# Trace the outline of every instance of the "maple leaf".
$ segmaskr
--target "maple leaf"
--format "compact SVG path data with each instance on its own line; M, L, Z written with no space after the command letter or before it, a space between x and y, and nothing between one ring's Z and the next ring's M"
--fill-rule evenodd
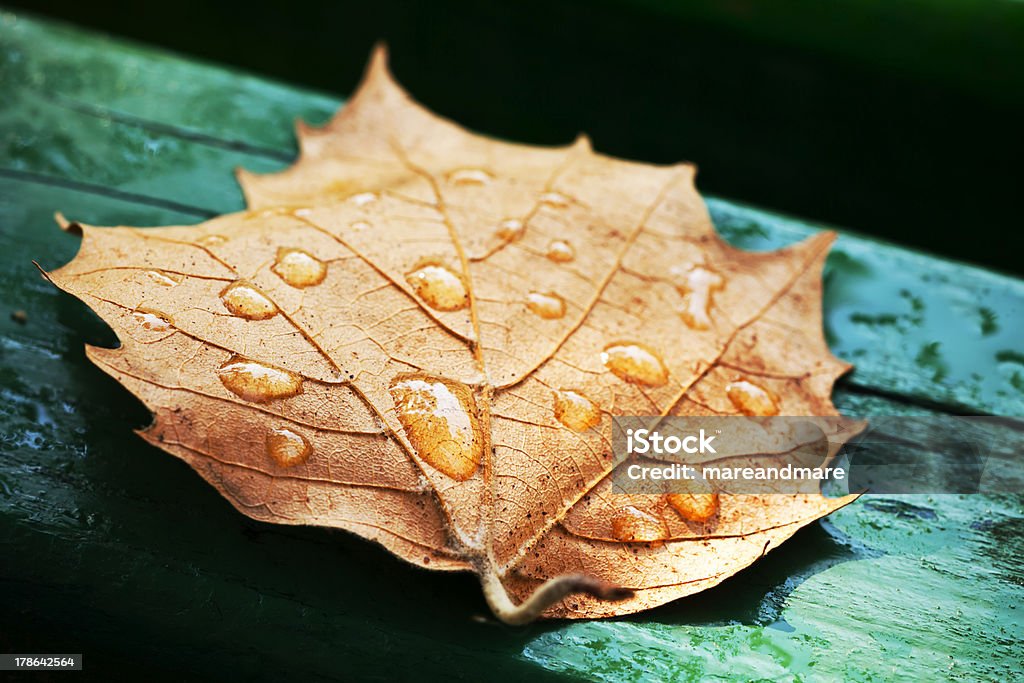
M584 136L569 147L541 148L500 142L468 132L417 105L393 80L378 49L358 92L331 122L319 130L299 126L300 158L293 168L272 176L239 175L250 209L193 226L148 228L64 225L84 238L74 261L47 276L58 286L86 302L119 334L120 349L87 348L89 358L140 398L156 415L141 437L187 462L243 513L261 521L342 528L382 544L409 562L434 569L476 571L495 615L514 624L538 617L601 617L640 611L711 586L747 566L800 528L850 501L813 494L720 495L709 491L659 496L611 494L613 415L837 415L829 397L834 380L850 367L830 355L821 332L821 269L833 235L825 233L773 253L746 253L719 240L693 181L692 165L652 166L594 154Z

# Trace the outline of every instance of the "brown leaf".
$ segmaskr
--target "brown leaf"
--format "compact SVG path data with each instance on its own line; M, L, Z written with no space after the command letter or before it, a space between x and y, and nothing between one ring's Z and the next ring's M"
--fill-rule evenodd
M610 495L612 415L836 415L828 396L835 378L849 367L831 356L822 338L820 273L832 235L826 233L772 254L740 252L719 240L697 191L691 165L655 166L602 157L582 138L567 148L536 148L476 136L420 107L392 80L380 49L354 99L323 129L298 128L302 155L291 169L272 176L239 175L251 210L187 227L150 228L70 226L84 236L78 257L48 277L88 304L119 333L120 349L88 348L88 357L144 401L156 417L142 438L186 461L245 514L264 521L343 528L380 543L405 560L434 569L477 571L496 616L513 623L543 617L600 617L635 612L707 588L745 567L805 525L850 501L818 495L722 495L702 490L665 497Z

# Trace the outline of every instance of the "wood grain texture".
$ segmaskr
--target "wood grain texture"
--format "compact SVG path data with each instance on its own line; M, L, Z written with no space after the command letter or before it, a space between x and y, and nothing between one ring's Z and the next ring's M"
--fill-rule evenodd
M275 137L295 115L321 121L335 101L60 28L3 15L1 83L10 103L0 114L0 260L5 309L27 311L27 324L0 317L0 443L0 541L5 623L19 623L30 633L58 634L88 652L116 655L131 647L141 667L166 665L186 675L216 677L228 667L253 678L302 673L323 681L368 676L466 677L699 680L705 674L794 679L925 677L937 669L960 680L1009 679L1020 667L1022 581L1020 540L1024 517L1020 496L888 497L856 504L795 537L786 548L711 592L626 621L597 624L552 624L513 631L472 619L487 612L470 577L431 575L402 566L358 540L314 530L281 530L241 519L185 468L134 440L129 430L145 422L146 411L84 361L80 342L110 345L110 333L77 303L56 294L36 275L31 258L51 267L70 259L77 242L52 227L52 207L67 207L72 218L92 223L185 224L241 205L229 168L281 169L293 153L289 137ZM932 409L1020 415L1024 400L1020 343L1024 286L1020 282L843 234L826 278L826 322L834 352L857 363L858 370L834 395L841 411L865 414L922 414ZM718 229L740 246L765 249L797 240L815 227L714 199L710 207ZM58 103L42 94L55 91L65 99ZM411 597L421 606L415 613L405 607Z

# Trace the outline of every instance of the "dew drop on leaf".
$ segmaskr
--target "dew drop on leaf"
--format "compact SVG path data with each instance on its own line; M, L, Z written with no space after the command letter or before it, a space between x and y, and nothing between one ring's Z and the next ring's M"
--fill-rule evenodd
M666 540L669 536L669 531L664 520L641 510L633 506L624 506L612 520L612 533L616 539L626 542L650 542Z
M280 467L292 467L306 462L312 452L311 444L303 435L286 428L275 428L267 435L266 444L266 452Z
M555 208L563 209L568 207L572 200L567 196L558 192L545 192L538 197L538 201L542 204Z
M228 241L225 236L217 234L209 234L202 237L197 240L197 244L207 247L221 246Z
M133 315L144 329L155 332L161 332L173 329L173 325L169 316L163 313L150 309L138 309L133 311Z
M256 403L263 403L296 395L302 392L303 378L297 374L284 369L247 359L236 355L223 364L218 371L218 376L223 385L233 393L246 400Z
M327 268L324 263L307 252L296 248L278 248L275 264L270 269L289 285L298 288L304 288L320 284L326 276Z
M773 416L779 413L777 397L766 389L747 380L736 380L726 385L726 394L735 407L744 414L750 416Z
M575 252L572 246L567 242L563 240L555 240L550 243L546 256L550 260L557 263L564 263L573 261L575 257Z
M364 206L379 200L379 195L374 192L363 192L351 196L348 200L357 206Z
M510 242L520 238L525 233L525 227L521 220L515 219L507 219L501 222L495 234L500 239L506 242Z
M707 268L700 266L689 268L685 273L676 275L678 291L684 296L684 307L680 314L684 322L692 329L708 329L711 325L710 310L713 292L722 288L724 281L721 275Z
M675 493L666 495L666 499L670 506L685 520L695 522L706 522L716 515L719 509L719 495L715 493Z
M464 308L469 304L468 292L461 277L445 266L438 264L427 264L417 268L406 275L406 279L415 292L427 305L436 310L445 311L452 311Z
M234 315L250 320L266 320L278 314L278 307L256 286L244 281L236 281L227 286L221 293L220 297L226 309Z
M491 174L482 169L472 168L465 168L453 171L448 174L447 178L450 183L454 185L483 185L488 183L492 178Z
M483 442L474 399L468 387L456 382L419 374L399 375L390 387L390 393L395 404L396 414L410 442L419 456L431 466L455 480L463 481L474 475L482 460Z
M607 346L601 355L602 362L611 372L624 381L651 386L662 386L668 382L668 371L660 357L653 351L642 344L634 343L617 343Z
M601 412L597 405L585 395L578 391L564 389L554 393L554 414L556 419L570 429L576 432L582 432L599 424L601 419Z
M149 270L144 272L152 281L162 286L169 287L173 287L181 283L183 279L183 276L177 274L159 270Z
M526 305L529 310L544 319L559 319L565 316L566 308L566 303L558 294L550 293L530 292L527 297Z

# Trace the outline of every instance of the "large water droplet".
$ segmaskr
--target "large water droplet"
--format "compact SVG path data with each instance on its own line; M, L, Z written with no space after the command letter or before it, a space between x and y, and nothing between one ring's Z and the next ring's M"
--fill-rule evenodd
M546 256L550 260L557 263L562 263L574 261L575 256L575 252L572 246L567 242L563 240L554 240L549 245Z
M363 192L350 196L347 201L349 201L357 206L364 206L379 200L379 195L374 192Z
M283 280L290 285L297 288L304 288L320 284L326 276L328 266L307 252L297 248L279 248L277 253L275 262L271 269L276 274Z
M612 533L617 540L628 542L652 542L666 540L669 536L669 531L664 520L632 506L624 506L612 520Z
M306 462L312 452L312 448L308 440L303 435L286 428L275 428L266 437L266 452L280 467L292 467Z
M571 198L559 192L545 192L538 197L538 201L542 204L555 208L567 208L571 203Z
M287 370L244 358L236 355L223 364L218 371L218 376L223 385L229 390L245 400L257 403L263 403L296 395L302 392L303 378L297 374Z
M483 169L473 168L466 168L453 171L448 174L447 178L450 183L456 185L484 185L492 180L492 175Z
M133 315L142 327L147 330L157 332L168 331L174 329L171 321L170 316L158 311L150 309L138 309L133 311Z
M527 297L526 305L529 310L542 318L549 319L558 319L564 317L566 310L566 303L561 297L553 293L530 292Z
M144 272L150 279L161 286L172 287L180 284L183 280L183 276L178 274L160 270L149 270Z
M396 407L396 413L411 444L421 458L434 468L456 480L463 481L471 477L479 466L482 459L483 443L473 395L466 385L425 375L400 375L391 383L390 392Z
M669 504L684 520L703 523L708 521L717 514L720 506L718 493L676 493L667 495L666 499Z
M430 307L442 311L452 311L464 308L468 305L469 301L468 293L461 277L443 265L434 263L421 266L406 275L406 279L417 295Z
M730 382L726 387L726 394L735 407L747 416L770 416L777 415L779 410L777 397L771 392L760 386L743 379Z
M661 386L667 383L668 377L668 371L661 359L656 353L642 344L634 343L615 343L605 348L601 355L602 362L611 372L624 381L651 386Z
M601 420L601 412L595 403L582 393L572 390L563 389L554 393L554 414L556 419L571 430L578 432L582 432L599 424Z
M220 297L226 309L237 316L251 320L266 320L278 314L278 307L256 286L244 281L235 281L226 287L221 293Z
M677 289L684 297L684 307L680 314L685 323L693 329L707 329L711 326L710 311L713 292L721 289L724 283L724 278L716 272L701 266L694 266L681 273L674 273Z

